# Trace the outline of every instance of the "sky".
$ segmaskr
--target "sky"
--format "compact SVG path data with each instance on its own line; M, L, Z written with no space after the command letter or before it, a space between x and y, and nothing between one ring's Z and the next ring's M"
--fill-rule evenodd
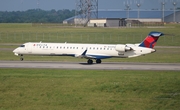
M35 9L39 8L45 10L50 10L54 9L57 10L68 9L72 10L76 8L75 7L76 0L0 0L0 11L25 11L29 9ZM125 4L130 4L130 8L133 9L137 9L136 2L141 2L141 6L140 9L161 9L161 3L163 0L103 0L99 0L99 9L105 10L109 10L114 9L114 10L125 9ZM163 1L166 1L165 9L168 9L173 8L172 1L173 0L165 0ZM178 1L177 7L180 7L180 0L175 0L173 1Z

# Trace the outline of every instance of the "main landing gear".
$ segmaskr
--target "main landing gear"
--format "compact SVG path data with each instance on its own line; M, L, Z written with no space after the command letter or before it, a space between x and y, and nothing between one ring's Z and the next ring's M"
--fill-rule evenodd
M89 64L93 64L93 60L92 59L88 59L87 63ZM96 59L96 63L99 64L102 62L101 59Z

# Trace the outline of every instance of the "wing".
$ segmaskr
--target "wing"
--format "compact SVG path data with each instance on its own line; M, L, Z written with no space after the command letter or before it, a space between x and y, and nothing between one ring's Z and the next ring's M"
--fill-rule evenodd
M75 57L80 58L92 59L96 58L95 57L87 55L86 52L87 54L87 49L81 54L75 54Z
M75 54L75 57L80 58L93 59L101 59L110 58L110 56L103 55L91 54L86 54L88 50L87 49L81 54Z

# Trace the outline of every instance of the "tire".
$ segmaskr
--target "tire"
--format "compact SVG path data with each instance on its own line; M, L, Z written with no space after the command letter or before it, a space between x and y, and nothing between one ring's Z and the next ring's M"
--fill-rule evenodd
M96 62L98 64L100 64L102 62L101 59L97 59Z
M20 58L20 61L23 61L24 59L25 58Z
M93 64L93 60L90 59L86 62L89 64Z

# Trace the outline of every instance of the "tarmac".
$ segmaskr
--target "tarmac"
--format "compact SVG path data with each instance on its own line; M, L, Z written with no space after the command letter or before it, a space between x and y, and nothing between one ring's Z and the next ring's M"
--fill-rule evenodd
M46 69L44 68L53 69L71 69L88 70L169 70L180 71L180 63L136 63L130 62L126 63L118 62L104 62L101 64L89 64L81 62L60 62L42 61L0 61L0 68L37 68Z

